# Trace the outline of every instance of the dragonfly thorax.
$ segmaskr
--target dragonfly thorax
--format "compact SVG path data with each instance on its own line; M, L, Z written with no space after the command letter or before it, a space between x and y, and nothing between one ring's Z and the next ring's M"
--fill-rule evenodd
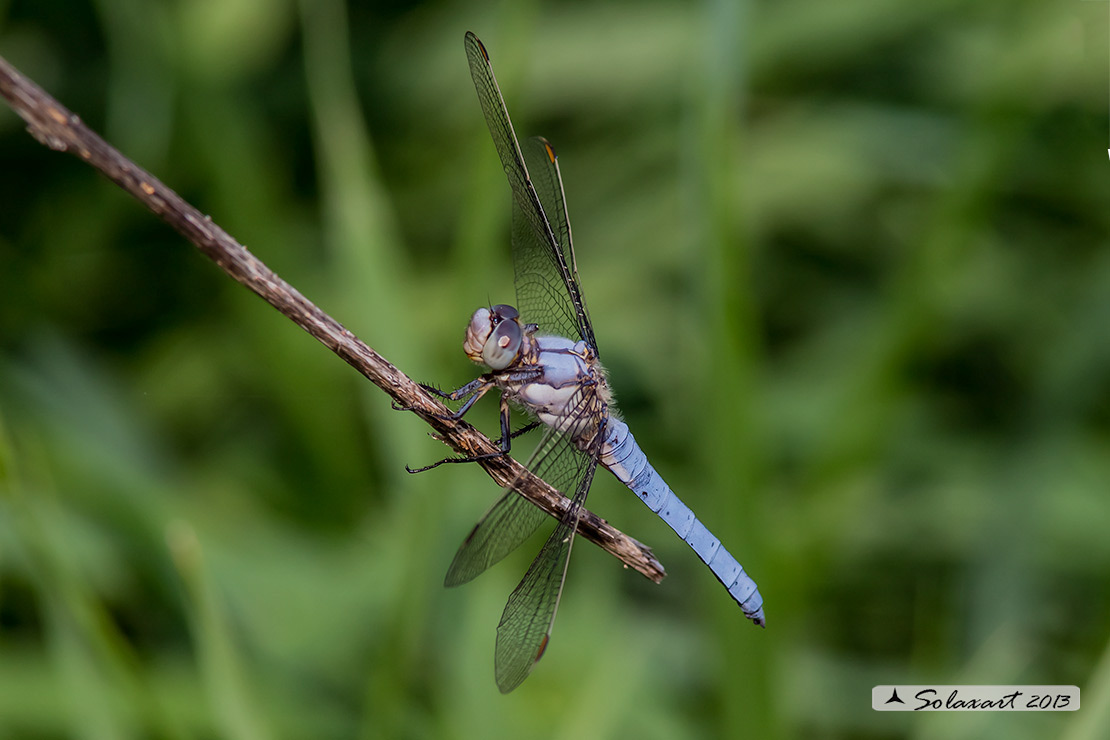
M493 371L502 371L516 362L520 357L524 336L524 329L519 320L519 313L514 307L504 304L500 304L490 307L483 307L474 312L467 328L463 348L468 357L475 362L489 366Z

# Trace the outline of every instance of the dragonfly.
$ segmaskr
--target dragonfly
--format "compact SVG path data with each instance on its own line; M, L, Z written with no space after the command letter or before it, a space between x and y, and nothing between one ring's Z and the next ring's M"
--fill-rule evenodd
M465 36L465 49L478 99L512 192L512 248L517 303L485 306L475 310L465 331L464 351L470 359L490 370L452 392L424 386L449 402L463 402L450 418L461 419L487 391L500 391L501 440L498 455L509 455L513 438L539 427L545 431L525 467L572 500L507 603L497 630L494 677L502 694L519 687L545 652L563 588L578 522L598 466L608 469L686 542L721 582L749 620L764 627L763 600L752 577L656 473L616 410L579 280L558 159L550 142L540 137L518 142L484 44L470 31ZM459 548L445 576L448 588L470 581L526 541L543 523L547 515L509 487L476 525ZM511 410L515 405L529 414L533 421L516 432L511 432ZM484 456L450 458L411 472L427 470L446 462L471 462Z

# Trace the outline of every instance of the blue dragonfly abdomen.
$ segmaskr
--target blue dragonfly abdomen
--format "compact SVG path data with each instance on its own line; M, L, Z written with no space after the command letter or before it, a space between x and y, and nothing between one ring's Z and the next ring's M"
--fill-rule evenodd
M611 416L606 424L606 439L602 447L599 462L608 469L686 542L726 588L748 618L763 627L765 620L762 608L763 600L755 583L739 563L670 488L651 465L624 422Z

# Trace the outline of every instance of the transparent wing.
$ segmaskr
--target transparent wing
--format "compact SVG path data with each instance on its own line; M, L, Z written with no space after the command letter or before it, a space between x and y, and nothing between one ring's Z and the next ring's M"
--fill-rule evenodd
M598 462L604 431L602 404L593 385L583 385L568 404L568 412L558 429L547 430L527 466L535 474L565 494L572 493L571 503L520 583L510 596L499 625L495 658L495 675L500 691L507 693L521 683L543 654L559 602L573 538ZM535 531L547 515L510 488L482 519L459 549L445 579L447 585L456 585L470 580L517 547ZM572 440L584 438L593 440L585 452Z
M563 436L562 443L576 454L572 456L577 462L575 473L577 480L572 503L508 600L497 630L495 654L495 678L501 693L508 693L517 687L528 675L545 651L561 595L580 513L586 499L598 461L597 450L588 455L581 453Z
M512 214L512 240L517 306L526 321L538 324L543 332L586 340L596 351L596 343L578 280L563 187L554 150L546 140L537 137L524 141L522 150L532 181L559 247L556 251L537 234L524 210L514 199ZM562 267L565 263L570 270L564 274Z
M534 533L546 518L546 513L525 499L512 488L505 490L503 495L475 526L457 551L445 577L444 586L453 587L469 582L517 548Z
M510 486L482 518L460 546L445 576L445 586L452 587L468 582L505 557L531 536L547 518L547 514L519 494ZM561 432L547 428L525 465L532 473L566 495L573 494L579 482L582 453ZM564 423L564 430L573 433L586 429L592 421L588 414L596 411L598 406L596 394L591 387L584 387L568 404L570 421Z
M445 586L452 587L468 582L505 557L531 536L547 517L546 513L528 501L510 487L478 523L459 548L445 576ZM572 445L566 444L561 434L548 428L525 467L560 491L573 490L577 463L574 458L579 454Z
M543 139L528 140L523 150L517 140L485 48L473 34L467 32L465 43L471 73L485 118L513 194L513 249L516 278L518 307L525 322L538 324L543 332L582 339L597 351L596 342L578 280L560 173L554 149Z

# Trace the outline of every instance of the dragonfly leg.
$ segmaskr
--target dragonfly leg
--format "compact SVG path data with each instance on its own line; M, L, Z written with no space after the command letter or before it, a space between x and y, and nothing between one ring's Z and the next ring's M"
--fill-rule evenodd
M506 453L500 452L476 455L468 457L455 457L442 459L429 465L416 468L405 466L406 472L413 474L425 472L438 467L443 464L466 463L470 463L488 459L501 457Z
M511 440L535 429L540 426L540 422L536 421L530 423L515 432L511 431L510 422L510 410L507 400L502 396L501 403L501 436L496 442L501 450L495 453L487 453L471 456L465 456L446 458L429 465L415 469L405 466L408 473L418 473L433 469L443 464L469 463L508 455L511 449Z
M535 421L513 432L509 435L511 439L515 439L527 433L532 431L540 426L542 422ZM502 442L500 438L495 442L501 446Z
M466 398L465 403L456 411L449 414L433 414L438 418L445 420L457 421L463 417L473 404L496 384L487 376L483 375L453 391L443 391L432 385L422 383L418 384L426 391L441 398L452 401L456 401ZM393 410L414 411L414 406L402 406L395 401L391 403Z
M491 379L486 375L482 375L457 389L450 391L443 391L436 387L428 384L421 383L420 386L430 393L449 400L456 401L466 397L474 393L484 386L488 386L492 384Z

